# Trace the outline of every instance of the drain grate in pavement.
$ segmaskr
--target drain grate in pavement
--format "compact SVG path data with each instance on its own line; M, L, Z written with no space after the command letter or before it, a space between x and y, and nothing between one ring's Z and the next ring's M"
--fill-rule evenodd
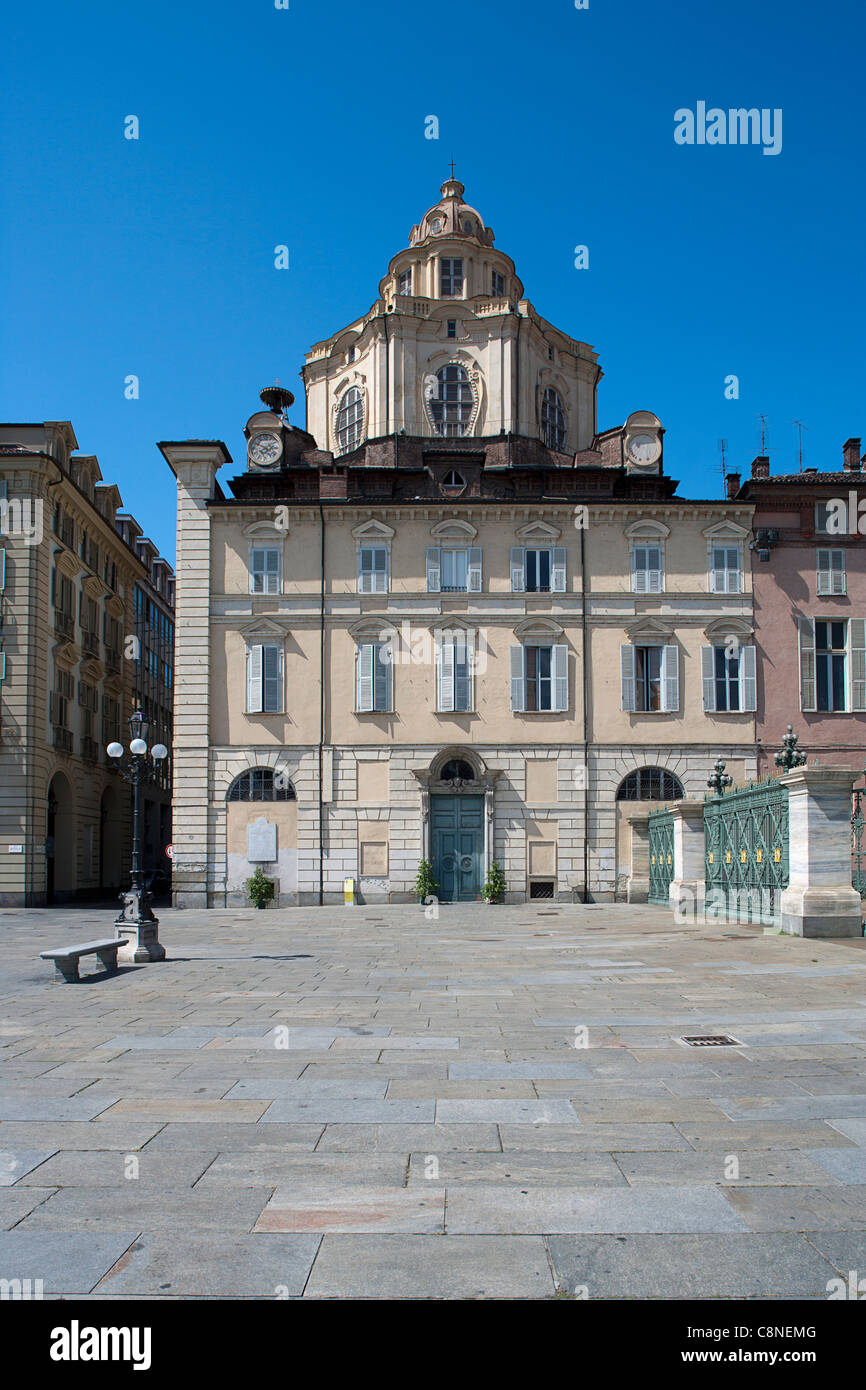
M693 1035L691 1036L683 1036L680 1040L684 1045L692 1047L725 1046L743 1046L737 1040L728 1035Z

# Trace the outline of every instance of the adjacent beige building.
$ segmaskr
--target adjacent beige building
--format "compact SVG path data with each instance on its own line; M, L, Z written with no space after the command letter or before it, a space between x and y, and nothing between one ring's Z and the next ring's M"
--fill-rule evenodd
M131 517L120 512L121 498L116 485L103 482L97 458L81 454L70 422L0 424L0 872L0 906L31 906L111 895L127 884L131 828L130 791L106 757L106 744L117 738L128 742L127 718L153 696L153 725L171 737L170 701L173 636L173 573ZM144 789L145 868L167 863L163 850L170 834L170 783L166 778ZM163 646L157 654L148 628L154 620Z
M628 891L628 816L651 800L700 795L719 752L735 774L754 774L755 660L749 556L752 505L729 501L684 501L663 469L663 427L653 413L636 409L622 425L598 432L596 394L601 373L594 350L543 320L526 298L511 259L493 248L493 235L452 179L389 266L369 313L309 351L305 368L307 429L289 424L290 393L269 387L245 427L245 466L224 491L215 477L230 455L221 441L191 440L160 444L179 484L175 752L175 900L181 907L244 903L248 876L261 866L282 904L342 901L346 879L364 902L410 899L420 858L430 858L443 900L477 899L492 859L503 864L510 897L611 899Z

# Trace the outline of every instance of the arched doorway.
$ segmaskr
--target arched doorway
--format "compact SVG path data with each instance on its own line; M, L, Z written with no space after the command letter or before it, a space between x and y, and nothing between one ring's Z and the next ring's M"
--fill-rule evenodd
M631 861L631 819L644 815L661 804L679 801L685 794L681 780L667 769L654 766L636 768L622 779L616 791L616 900L624 902L627 898Z
M226 886L227 902L237 906L248 903L246 883L259 867L274 884L277 900L284 905L295 900L298 878L298 851L297 800L294 786L287 772L265 766L249 768L234 779L226 793Z
M49 784L46 825L46 903L70 901L75 895L76 885L75 819L72 792L67 778L61 773L56 773Z
M493 809L493 781L473 750L461 748L443 749L433 760L428 774L419 777L427 793L427 852L432 864L437 896L443 902L477 901L480 897L489 864Z

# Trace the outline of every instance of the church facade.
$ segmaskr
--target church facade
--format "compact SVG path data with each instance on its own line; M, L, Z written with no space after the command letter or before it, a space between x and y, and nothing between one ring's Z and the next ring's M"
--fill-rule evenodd
M409 901L420 861L430 859L442 901L477 900L493 859L504 868L508 899L610 900L629 894L629 817L656 801L703 795L709 770L720 753L736 777L755 775L757 683L749 544L754 504L742 499L684 501L663 469L664 429L654 413L637 409L620 425L599 431L596 400L601 371L594 349L544 320L459 182L451 178L389 265L371 309L306 354L306 429L289 422L290 392L268 387L244 428L245 462L225 492L215 476L232 458L221 440L170 441L159 445L178 485L177 627L174 762L174 900L179 907L247 903L246 882L258 866L273 883L279 905L342 901L347 879L361 902Z

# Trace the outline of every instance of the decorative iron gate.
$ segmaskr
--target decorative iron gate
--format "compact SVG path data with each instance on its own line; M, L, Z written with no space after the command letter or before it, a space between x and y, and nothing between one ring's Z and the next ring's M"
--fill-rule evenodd
M735 920L772 924L778 921L781 892L789 883L789 816L788 789L773 778L705 799L704 808L706 911Z
M859 893L862 899L866 899L866 850L863 845L864 831L864 812L863 799L866 793L861 789L853 791L853 809L851 827L852 884Z
M667 906L669 901L669 890L673 875L673 829L674 819L671 811L664 809L648 813L649 851L649 884L648 901Z

